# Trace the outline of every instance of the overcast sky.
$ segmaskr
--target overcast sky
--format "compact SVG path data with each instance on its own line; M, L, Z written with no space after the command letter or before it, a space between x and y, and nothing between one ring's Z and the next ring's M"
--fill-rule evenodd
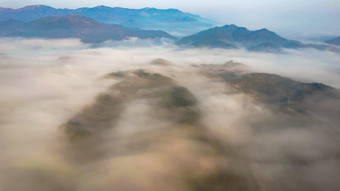
M241 26L245 26L251 29L267 28L289 37L300 36L298 37L308 36L331 35L340 35L340 0L206 0L208 1L200 0L134 0L0 0L0 6L4 7L19 8L27 5L42 4L60 8L68 8L91 7L99 5L104 5L114 7L141 8L145 7L168 8L176 8L185 11L201 15L201 16L219 21L222 24L235 24Z

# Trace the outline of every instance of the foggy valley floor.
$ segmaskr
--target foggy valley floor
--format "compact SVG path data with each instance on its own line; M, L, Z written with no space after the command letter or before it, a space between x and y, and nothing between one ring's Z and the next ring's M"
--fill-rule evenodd
M290 50L283 54L249 52L245 50L197 49L184 50L168 45L134 47L128 46L91 48L78 40L0 39L0 46L0 190L25 190L29 191L62 190L73 191L114 190L128 191L133 190L197 191L244 190L309 190L335 191L340 189L340 143L339 136L340 92L340 57L336 53L311 49Z

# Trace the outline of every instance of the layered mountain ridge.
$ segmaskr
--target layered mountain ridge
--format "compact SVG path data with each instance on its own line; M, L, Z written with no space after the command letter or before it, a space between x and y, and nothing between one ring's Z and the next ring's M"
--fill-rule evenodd
M164 31L156 30L144 30L128 28L118 25L113 25L101 23L87 17L79 15L60 15L58 16L51 16L38 19L27 23L15 20L10 20L0 23L0 36L8 37L49 38L57 39L60 38L78 38L87 43L98 43L110 40L123 40L132 37L136 37L142 39L146 39L165 38L174 39L174 37Z
M194 14L183 12L177 9L160 9L152 8L132 9L117 7L98 6L91 8L86 7L75 9L57 9L52 7L41 5L33 5L17 9L4 8L0 8L0 21L4 21L12 19L28 22L44 17L55 15L74 15L72 14L82 15L93 19L103 23L112 24L118 24L127 27L131 27L145 29L154 29L165 30L172 32L188 34L213 26L210 21Z
M67 9L56 9L52 7L41 5L25 6L19 9L0 8L0 36L7 37L62 38L78 38L87 43L100 43L109 40L123 40L132 37L136 37L142 39L153 39L160 38L177 39L166 32L174 33L178 36L185 36L175 43L183 47L199 47L233 49L244 48L250 51L267 52L280 52L283 48L287 49L311 48L319 50L325 50L339 53L340 49L332 45L339 45L339 37L325 42L328 44L319 44L303 43L299 41L287 39L265 28L253 31L233 24L220 27L208 28L212 26L207 20L197 15L186 13L176 9L158 9L154 8L132 9L113 7L99 6L91 8ZM207 29L186 37L184 34L190 34L205 29Z
M176 43L179 45L185 45L191 47L197 47L220 48L240 48L242 47L252 51L278 51L282 48L290 48L294 49L299 48L314 48L320 50L327 50L338 51L333 48L326 45L312 44L305 44L295 40L291 40L284 38L273 32L265 28L259 30L251 31L244 27L240 27L233 24L231 25L227 25L220 27L216 27L202 31L193 35L188 36L184 37Z
M329 44L336 45L340 46L340 36L337 37L326 41L325 42Z

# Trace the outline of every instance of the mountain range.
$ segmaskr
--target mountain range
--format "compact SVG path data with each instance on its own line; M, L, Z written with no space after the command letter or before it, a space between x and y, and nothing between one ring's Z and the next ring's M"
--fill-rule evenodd
M325 45L319 44L305 44L295 40L290 40L282 37L277 34L276 33L264 28L259 30L251 31L244 27L240 27L232 24L233 25L227 25L220 27L216 27L202 31L193 35L187 36L183 38L177 42L178 45L182 45L194 47L222 48L240 48L242 47L252 51L279 51L283 48L290 48L294 49L299 48L314 48L320 50L329 50L339 52L336 48Z
M30 22L37 19L54 15L75 15L73 14L82 15L91 18L99 22L110 24L118 24L123 26L144 29L155 29L164 30L178 34L190 34L213 26L211 21L200 17L200 16L188 13L175 9L159 9L153 8L133 9L114 7L99 6L91 8L65 9L57 9L52 7L41 5L34 5L16 9L4 8L0 8L0 21L5 21L11 19L17 20L25 22Z
M142 39L147 39L166 38L175 40L175 37L167 33L185 34L192 30L196 32L205 27L203 31L182 38L175 43L183 47L197 47L220 48L244 48L251 51L274 52L278 52L285 48L295 49L300 48L312 48L320 50L328 50L340 53L339 49L333 45L340 45L340 37L327 41L326 44L308 44L297 41L284 38L274 32L264 28L259 30L252 31L244 27L240 27L233 24L220 27L209 28L211 25L207 20L195 15L175 9L157 9L153 8L133 9L99 6L92 8L66 9L54 9L56 8L40 5L35 5L18 9L0 8L0 36L8 37L51 38L78 38L85 43L100 43L109 40L123 40L132 37L136 37Z
M156 30L144 30L129 28L114 24L104 24L87 17L79 15L60 15L58 16L51 16L37 19L28 23L16 20L8 20L4 22L0 22L0 36L11 37L24 37L33 38L31 37L52 39L65 38L78 38L85 43L98 43L110 40L123 40L132 37L136 37L142 39L146 39L165 38L174 39L174 37L164 31Z
M252 47L264 44L265 43L287 47L298 47L302 45L297 41L293 41L285 39L277 35L277 34L266 29L263 29L255 31L251 31L244 27L239 27L235 25L226 25L221 27L217 27L202 31L196 34L182 38L177 44L185 44L195 46L219 47L222 48L234 48L238 47L238 45L246 47Z
M326 41L325 42L329 44L336 45L340 46L340 36L337 37Z

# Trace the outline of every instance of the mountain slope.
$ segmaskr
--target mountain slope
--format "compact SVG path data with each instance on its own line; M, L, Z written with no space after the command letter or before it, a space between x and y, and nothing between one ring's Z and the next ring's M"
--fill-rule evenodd
M198 46L213 47L211 48L220 47L230 48L239 47L243 47L251 49L255 49L260 46L262 48L269 48L273 47L278 48L278 47L291 48L298 48L303 47L302 43L295 41L286 39L280 36L273 32L266 29L251 31L243 27L239 27L235 25L226 25L222 27L217 27L202 31L193 35L182 38L178 43L180 45ZM220 45L223 44L223 46Z
M338 37L337 37L333 39L331 39L327 41L325 41L326 43L340 46L340 36Z
M271 107L282 109L288 111L305 112L307 108L313 107L314 106L304 103L313 97L329 99L339 99L339 91L322 83L303 83L289 78L274 74L266 73L262 73L247 71L247 66L230 61L222 65L203 65L199 67L202 73L218 81L226 82L233 89L234 93L241 92L250 95L259 101Z
M38 19L28 23L12 20L7 21L0 23L0 36L11 37L26 37L49 38L78 38L87 43L99 43L108 40L122 40L127 39L130 37L137 37L142 39L165 38L173 39L174 37L163 31L155 30L143 30L126 28L118 25L110 25L98 22L90 18L79 15L69 15L63 16L51 16Z
M176 9L158 9L154 8L132 9L114 7L114 8L103 6L99 6L91 8L67 9L55 9L55 8L42 5L34 5L18 9L14 9L0 8L0 21L4 21L12 19L29 22L39 18L55 15L67 15L76 14L85 16L104 23L113 24L118 24L123 26L147 29L158 29L176 32L184 32L189 34L212 26L207 20L202 18L197 15L186 13Z
M1 8L0 9L0 21L5 21L11 19L18 20L26 22L29 22L39 18L55 15L62 15L73 14L71 9L55 9L51 7L42 5L33 5L31 6L27 6L19 9Z

